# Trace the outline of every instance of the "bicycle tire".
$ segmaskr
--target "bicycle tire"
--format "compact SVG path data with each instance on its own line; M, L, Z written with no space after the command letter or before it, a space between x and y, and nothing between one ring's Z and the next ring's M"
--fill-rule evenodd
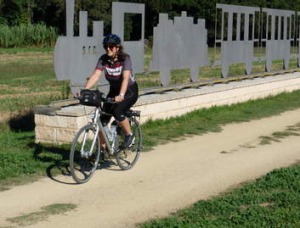
M135 143L131 147L126 149L122 149L115 154L115 156L118 166L123 170L128 170L132 168L136 163L140 155L140 151L142 150L142 133L141 128L138 122L135 118L132 118L130 122L131 122L132 133L134 134L135 138Z
M92 176L97 168L100 156L100 143L99 134L95 135L96 129L94 125L90 124L83 127L78 131L73 140L72 145L70 152L70 171L73 179L78 183L84 183L91 179ZM93 147L93 140L95 140Z

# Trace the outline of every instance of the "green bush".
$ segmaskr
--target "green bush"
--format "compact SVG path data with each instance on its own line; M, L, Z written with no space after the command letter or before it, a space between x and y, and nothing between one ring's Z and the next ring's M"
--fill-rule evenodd
M9 48L30 47L52 47L54 46L58 36L58 33L56 29L52 27L47 27L43 24L20 24L22 25L14 26L10 27L5 25L0 25L0 48Z

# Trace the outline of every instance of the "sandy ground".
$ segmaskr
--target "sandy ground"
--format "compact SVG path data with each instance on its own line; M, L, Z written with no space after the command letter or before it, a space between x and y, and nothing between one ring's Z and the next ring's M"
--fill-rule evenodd
M300 110L286 112L281 115L254 121L224 126L222 131L218 133L210 133L200 136L195 136L179 142L174 142L156 147L152 152L143 153L133 170L123 171L113 166L96 172L94 176L88 183L81 185L76 185L70 176L59 176L54 180L46 178L31 184L16 187L8 191L0 192L0 227L8 226L17 227L9 222L5 219L28 213L38 211L44 206L57 203L70 203L78 205L76 209L67 213L48 217L43 221L28 227L76 227L133 227L138 223L154 218L164 216L179 209L186 207L199 200L209 198L247 181L257 178L276 168L288 166L299 161L300 153L299 136L290 136L267 145L260 145L260 136L271 136L272 133L285 131L288 126L294 126L300 122Z

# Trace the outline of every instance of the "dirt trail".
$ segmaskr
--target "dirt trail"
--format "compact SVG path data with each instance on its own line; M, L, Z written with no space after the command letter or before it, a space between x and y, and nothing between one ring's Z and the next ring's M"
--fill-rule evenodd
M208 198L246 181L254 179L276 168L284 167L299 161L300 153L299 136L291 136L279 139L281 141L265 145L260 144L260 136L269 136L273 133L286 131L287 127L297 125L300 121L300 110L287 112L281 115L254 121L224 126L222 131L218 133L211 133L200 136L194 136L183 141L159 146L150 152L142 154L136 166L131 171L121 171L113 166L103 170L98 170L90 182L82 185L75 185L70 177L62 176L57 177L57 181L46 178L32 184L16 187L8 191L0 192L0 226L14 226L5 219L40 210L44 206L56 203L72 203L77 205L76 210L60 215L51 216L44 221L28 227L73 227L134 227L138 223L157 217L164 216L179 209L190 205L199 200Z

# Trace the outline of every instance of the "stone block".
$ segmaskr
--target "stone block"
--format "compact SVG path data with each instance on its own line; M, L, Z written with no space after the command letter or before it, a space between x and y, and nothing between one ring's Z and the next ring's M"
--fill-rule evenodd
M57 144L67 143L71 143L75 135L78 130L78 129L75 128L71 129L64 129L58 128L60 129L56 129L57 140L56 141Z
M47 127L36 125L35 130L35 140L37 143L42 142L56 143L56 129L51 127Z
M55 116L36 114L35 117L35 121L36 125L48 127L59 128L77 128L80 123L83 121L81 120L77 120L77 117L73 116L67 116L55 115Z

